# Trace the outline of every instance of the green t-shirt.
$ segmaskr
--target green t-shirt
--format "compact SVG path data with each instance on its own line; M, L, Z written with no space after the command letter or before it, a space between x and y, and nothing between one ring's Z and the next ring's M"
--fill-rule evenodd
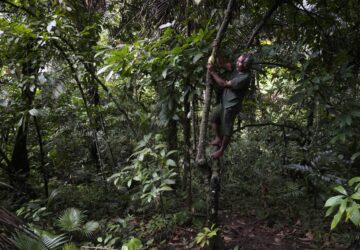
M250 85L250 73L246 72L239 72L235 70L231 73L230 77L231 87L226 88L223 90L222 99L222 103L224 108L227 108L232 107L237 105L241 105L242 102L247 92Z

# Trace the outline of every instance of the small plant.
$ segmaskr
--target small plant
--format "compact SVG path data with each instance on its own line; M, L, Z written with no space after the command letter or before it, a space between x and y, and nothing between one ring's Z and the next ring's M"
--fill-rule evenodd
M197 245L198 245L202 248L209 245L210 243L210 239L216 236L219 229L220 228L215 228L215 227L214 223L211 227L212 228L204 227L203 231L198 233L195 239Z
M143 246L140 240L136 238L133 238L131 239L122 246L121 250L141 250Z
M331 230L335 229L335 228L346 214L345 219L346 223L349 219L355 226L360 226L360 204L356 201L360 201L360 177L354 177L348 181L349 187L352 187L354 191L350 195L344 187L340 185L333 189L340 194L332 197L327 200L324 207L329 207L324 217L328 217L330 215L338 208L337 213L335 214L331 223Z
M76 208L67 208L63 213L58 219L58 223L61 229L69 233L79 232L85 236L86 237L90 238L93 234L99 227L99 223L95 221L89 221L85 223L85 216L84 212Z
M172 191L171 185L175 185L175 178L176 174L173 170L177 163L169 157L177 151L171 151L167 152L164 144L151 145L150 140L152 138L152 134L144 136L144 140L140 141L136 149L137 151L131 156L132 160L132 164L122 169L122 171L111 176L108 180L113 182L119 189L124 189L124 185L128 188L141 188L133 197L133 199L139 199L145 204L154 201L159 201L161 196L164 192Z

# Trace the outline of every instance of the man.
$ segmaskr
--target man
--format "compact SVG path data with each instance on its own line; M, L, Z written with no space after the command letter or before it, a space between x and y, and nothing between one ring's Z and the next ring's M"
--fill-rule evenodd
M210 63L207 67L212 77L219 87L223 90L220 104L216 106L211 116L212 129L215 135L215 139L210 143L213 145L218 145L219 149L210 154L212 158L218 158L222 156L230 141L233 130L234 121L241 108L243 100L250 86L251 76L250 69L254 60L252 54L243 54L237 59L236 66L236 70L230 75L230 80L226 80L219 76L219 75L214 69L214 65ZM229 68L229 64L223 64L225 68Z

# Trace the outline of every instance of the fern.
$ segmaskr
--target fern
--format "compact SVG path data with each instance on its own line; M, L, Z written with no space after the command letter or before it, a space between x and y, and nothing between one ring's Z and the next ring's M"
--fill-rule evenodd
M299 184L294 182L289 182L291 183L287 183L287 184L284 191L283 189L283 195L282 193L281 198L285 199L292 198L297 198L304 197L306 194L306 188Z

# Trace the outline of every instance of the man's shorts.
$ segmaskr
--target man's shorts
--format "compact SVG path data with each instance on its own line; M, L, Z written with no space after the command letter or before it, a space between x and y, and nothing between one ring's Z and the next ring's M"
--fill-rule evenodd
M233 131L233 127L235 119L240 110L240 105L235 106L223 109L222 105L218 104L213 110L210 115L210 122L214 123L221 124L221 131L222 135L227 136L231 136Z

